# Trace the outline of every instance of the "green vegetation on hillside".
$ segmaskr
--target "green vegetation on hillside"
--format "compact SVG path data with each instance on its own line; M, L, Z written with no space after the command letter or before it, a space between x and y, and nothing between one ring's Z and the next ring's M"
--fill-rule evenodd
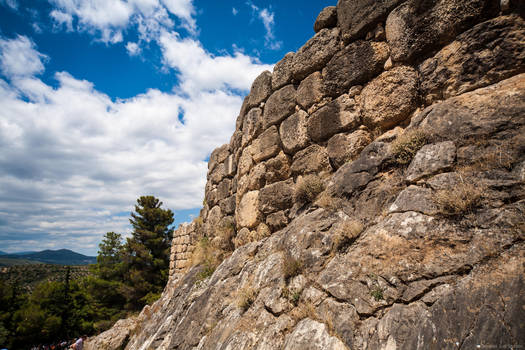
M138 311L145 305L154 302L160 295L167 281L169 273L169 255L173 231L172 226L174 219L171 210L161 208L162 202L152 196L143 196L138 199L130 220L133 229L132 237L123 242L121 234L108 231L99 245L97 263L89 266L25 265L0 268L0 347L6 347L10 349L27 349L33 345L70 339L83 334L94 334L105 330L118 320Z

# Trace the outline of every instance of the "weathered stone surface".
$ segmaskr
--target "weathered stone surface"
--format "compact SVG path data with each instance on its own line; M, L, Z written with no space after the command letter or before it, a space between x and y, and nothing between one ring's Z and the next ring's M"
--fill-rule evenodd
M268 100L265 106L263 116L263 129L266 129L272 125L276 124L280 122L285 118L290 115L295 111L296 101L296 88L292 85L287 85L272 94Z
M498 12L498 0L472 0L468 1L458 0L435 0L424 3L418 0L411 0L402 4L390 13L386 22L386 35L391 51L391 56L394 61L409 61L417 58L417 56L447 43L457 35L482 20L494 15Z
M259 200L259 191L250 191L245 194L242 198L236 210L236 221L238 227L244 227L253 228L258 224L259 220L258 204Z
M363 119L364 123L372 127L378 127L386 129L391 127L406 119L416 107L418 94L418 81L417 72L410 67L404 66L400 66L383 73L366 85L361 94L362 99Z
M327 146L327 150L332 166L337 169L347 162L356 158L359 154L372 140L369 132L362 130L357 130L350 134L338 134L329 139Z
M281 151L276 157L272 158L265 162L265 179L267 184L270 184L279 181L288 179L291 175L290 164L290 159L285 153Z
M252 157L255 162L259 162L265 160L274 156L278 154L280 150L280 139L277 127L276 126L272 126L262 133L253 143L253 152Z
M523 45L523 37L525 37L525 22L520 16L503 16L481 23L457 37L455 41L440 50L435 56L424 61L419 67L421 74L421 89L427 105L436 100L446 99L500 81L517 74L525 72L525 45Z
M227 215L229 215L234 214L235 210L236 204L235 196L231 196L227 198L220 201L219 204L221 211Z
M272 85L271 83L272 75L269 71L265 71L259 75L254 81L251 87L250 94L249 103L249 107L253 107L258 106L262 102L266 100L270 95L272 91Z
M351 195L356 191L366 186L373 179L375 175L388 158L389 152L389 145L385 143L376 141L365 147L356 160L346 163L337 170L333 177L328 187L328 191L333 195L338 197L347 195Z
M314 72L302 81L299 86L297 92L297 103L306 110L314 104L320 102L323 97L325 96L324 91L324 86L321 73L319 72Z
M323 350L327 349L336 350L347 350L346 346L338 339L330 335L325 324L306 318L308 319L301 320L292 333L287 336L284 346L284 350Z
M288 179L290 180L278 182L267 186L260 190L258 203L259 207L259 211L265 214L269 214L277 211L286 209L290 208L293 204L294 184L292 179Z
M291 169L292 173L297 175L300 174L305 174L315 172L322 172L331 171L332 169L330 165L329 158L326 149L316 144L314 144L299 152L294 155L292 164Z
M236 164L234 157L234 155L229 155L224 162L225 174L225 176L229 177L233 177L235 174L237 169Z
M428 215L434 215L438 213L438 208L433 199L432 190L427 188L411 185L402 191L398 196L393 204L389 207L389 213L395 213L413 211L419 212Z
M272 88L274 91L292 82L292 67L293 59L295 54L292 52L290 52L285 55L283 59L277 63L274 67L272 75Z
M335 100L324 106L312 114L308 119L307 124L308 134L311 139L318 142L326 140L335 134L344 131L348 131L357 128L361 120L361 111L359 106L353 98L349 98L348 95L342 95Z
M214 169L217 165L225 160L229 154L229 144L225 144L217 148L211 153L210 158L208 164L208 172L210 172L214 170Z
M293 78L299 81L305 78L313 72L321 70L338 50L339 32L339 28L335 28L331 29L323 29L319 32L302 47L296 53L293 58L292 69L292 74Z
M253 165L253 159L252 154L254 149L254 145L250 145L250 146L243 149L238 164L238 175L241 176L246 173L249 172Z
M242 128L242 145L245 146L262 132L263 128L262 127L262 110L259 108L253 108L245 116Z
M490 134L494 130L501 128L512 130L519 130L525 123L523 112L525 108L525 92L523 88L525 81L525 74L521 74L499 83L454 97L428 107L413 119L411 127L419 126L421 129L444 139L457 140L467 137L477 137Z
M224 179L218 184L217 189L217 201L221 201L221 200L226 198L226 197L230 196L231 192L231 180L229 179Z
M352 86L362 84L368 81L383 70L383 66L389 55L388 45L383 42L356 41L334 55L322 72L325 83L325 89L326 93L332 96L339 96Z
M307 146L309 143L309 138L307 132L307 113L301 110L295 113L291 116L284 120L281 124L280 129L280 133L283 145L283 148L287 153L292 154Z
M336 26L337 24L337 10L335 6L328 6L323 9L318 16L314 24L314 30L316 33L323 29L328 28L332 28Z
M139 324L139 318L136 316L125 319L118 320L113 326L113 327L95 337L92 337L87 340L84 345L84 349L88 350L109 349L117 349L124 348L131 334Z
M451 168L455 160L456 154L456 148L454 142L450 141L446 141L440 143L424 146L419 150L409 166L406 179L411 182L416 181L424 177L441 172L442 172Z
M380 1L370 0L339 0L337 4L338 21L338 25L341 29L344 40L347 42L352 39L363 35L381 21L384 21L390 11L405 0L384 0Z
M226 169L224 163L221 163L216 166L215 166L211 172L208 177L210 181L214 184L218 184L226 175Z
M285 212L286 211L279 211L268 215L266 219L266 223L270 228L273 231L279 230L287 225L289 221Z
M217 205L210 209L210 210L206 219L205 228L210 236L214 236L219 223L223 216L220 207ZM184 243L190 243L188 242L190 241L186 242Z

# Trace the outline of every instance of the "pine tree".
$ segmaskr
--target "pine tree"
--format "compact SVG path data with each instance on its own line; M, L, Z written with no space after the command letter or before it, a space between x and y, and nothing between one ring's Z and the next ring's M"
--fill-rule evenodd
M128 308L137 309L157 299L167 282L169 271L169 260L171 241L173 233L172 225L174 220L172 210L160 208L163 203L153 196L142 196L137 201L135 212L131 214L130 222L133 228L132 237L128 238L124 250L124 263L127 268L124 290L128 301Z

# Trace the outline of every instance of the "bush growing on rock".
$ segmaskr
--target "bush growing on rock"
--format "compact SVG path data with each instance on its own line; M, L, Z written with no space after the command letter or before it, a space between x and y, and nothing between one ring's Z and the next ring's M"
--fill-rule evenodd
M252 288L248 287L243 289L239 292L238 297L237 304L239 308L241 308L243 312L247 311L249 309L256 299L257 295L256 291Z
M283 268L283 273L284 277L287 281L291 278L296 276L300 274L303 268L303 264L300 260L296 259L288 253L284 253Z
M480 205L485 188L482 186L469 183L463 180L454 187L437 191L434 196L434 201L440 206L442 214L453 216L471 213L474 209Z
M324 191L325 187L320 177L316 175L309 175L298 178L294 196L295 202L303 204L311 203L317 196L319 194Z
M417 129L413 129L406 131L397 138L392 144L392 154L394 159L397 164L401 165L405 165L410 163L417 152L420 149L427 143L429 138L427 134Z

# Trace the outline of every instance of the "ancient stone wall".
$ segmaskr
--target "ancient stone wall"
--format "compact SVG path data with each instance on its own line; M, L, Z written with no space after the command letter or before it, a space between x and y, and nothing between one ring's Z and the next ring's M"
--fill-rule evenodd
M389 0L380 2L368 1L340 0L337 5L324 9L314 24L316 35L295 53L289 53L275 65L273 72L266 71L256 78L237 118L235 131L229 142L213 151L209 162L204 207L201 213L204 234L218 246L230 240L236 248L266 236L286 226L297 214L304 204L299 193L316 181L327 182L328 177L346 163L355 159L374 138L390 130L386 137L394 137L400 126L405 127L414 115L433 103L501 80L523 71L523 20L515 15L505 16L506 12L524 12L518 2L490 0L433 0L422 5L420 1ZM181 227L174 236L172 274L185 268L195 239L190 239L186 227ZM311 173L318 179L304 178Z

